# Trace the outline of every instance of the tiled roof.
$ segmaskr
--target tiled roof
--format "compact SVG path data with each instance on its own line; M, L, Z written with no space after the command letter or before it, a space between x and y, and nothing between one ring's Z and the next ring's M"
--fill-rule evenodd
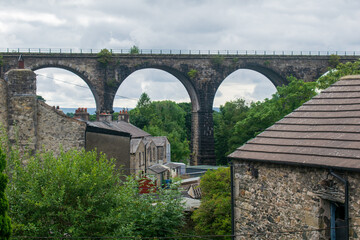
M360 75L348 76L343 78L288 115L242 146L227 157L238 159L242 159L250 161L260 161L287 164L292 164L323 167L330 168L337 168L360 171Z
M153 141L156 146L164 146L166 145L167 137L165 136L148 136L150 137L146 137L146 139L151 139L149 140Z

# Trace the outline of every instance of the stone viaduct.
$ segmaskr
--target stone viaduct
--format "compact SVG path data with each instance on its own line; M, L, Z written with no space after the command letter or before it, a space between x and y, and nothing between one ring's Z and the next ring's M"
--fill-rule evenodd
M25 67L34 71L42 68L53 67L69 70L83 79L88 85L94 96L98 113L106 111L113 112L113 102L117 91L122 82L131 74L137 70L150 68L163 70L175 76L185 87L190 97L192 105L192 114L191 165L207 164L211 165L215 164L213 128L213 102L217 90L225 78L238 69L249 69L263 74L276 86L287 84L287 77L291 75L306 81L313 81L326 72L329 66L330 56L281 55L196 55L174 54L113 54L108 64L101 64L96 54L84 54L44 53L22 53ZM1 78L5 77L4 73L13 68L17 68L18 64L19 53L0 53L3 57L3 65L0 69ZM359 59L359 56L340 56L340 62L354 61Z

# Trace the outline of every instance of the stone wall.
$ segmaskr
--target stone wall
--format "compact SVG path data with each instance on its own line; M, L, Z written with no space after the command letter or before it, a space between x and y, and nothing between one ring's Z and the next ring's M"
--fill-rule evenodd
M8 114L7 118L8 126L8 136L11 143L17 142L22 152L25 149L33 153L36 149L37 119L37 110L36 87L36 74L30 70L24 69L18 69L16 70L11 70L5 74L5 81L7 82L8 96L7 103L8 101L7 110Z
M50 150L57 154L60 152L60 145L66 151L72 148L78 148L85 147L85 137L86 123L72 119L54 109L41 101L37 100L36 91L36 77L35 73L27 69L11 70L5 74L5 81L0 79L0 121L4 124L8 134L9 139L12 144L17 144L22 152L27 151L34 152L41 149Z
M138 147L136 150L136 152L132 153L130 157L130 163L131 173L137 175L142 174L140 173L145 173L145 145L143 141L144 140L140 140Z
M269 164L265 163L253 163L238 161L234 161L234 186L235 208L235 233L238 235L236 239L330 239L330 201L320 194L325 188L326 183L331 182L333 185L333 189L340 197L338 201L344 201L344 185L338 180L327 173L330 173L326 169ZM336 171L337 174L347 177L349 181L349 193L350 197L349 201L350 205L349 209L350 227L350 239L358 239L360 235L360 222L360 190L358 186L360 182L360 174L358 173Z
M74 148L78 149L85 148L85 137L86 123L81 121L76 120L66 116L66 115L43 102L38 100L37 123L37 143L38 149L46 148L46 150L50 150L57 154L59 153L61 148L65 151L67 151Z
M6 82L2 79L0 79L0 126L3 126L6 130L7 128L7 120L8 116L7 107L7 86Z

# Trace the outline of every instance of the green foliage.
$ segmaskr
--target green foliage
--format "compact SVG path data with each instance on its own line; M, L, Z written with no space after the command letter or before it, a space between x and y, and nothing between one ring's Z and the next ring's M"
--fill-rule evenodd
M337 55L332 54L330 57L329 62L330 67L332 68L336 68L340 62L339 59L340 61L340 57Z
M73 118L75 114L73 113L67 112L69 113L66 113L67 116L71 118Z
M230 168L220 168L217 170L210 170L206 172L201 179L200 185L202 192L202 201L200 207L193 213L192 218L195 223L195 231L200 235L231 235L231 199L230 176Z
M243 99L237 99L233 101L226 102L224 106L220 106L220 112L213 112L214 124L214 129L215 151L217 161L217 165L227 165L227 160L226 156L235 150L234 146L230 146L233 136L235 124L239 121L243 120L247 115L246 115L249 109L249 107Z
M107 65L111 62L112 58L112 54L109 50L105 48L106 49L102 49L97 55L97 60L103 67L107 67Z
M188 103L182 102L184 103L178 103L177 105L184 110L185 114L185 125L186 135L186 139L190 140L191 138L192 119L192 107L191 103L187 102Z
M115 166L113 160L108 160L105 155L99 155L94 151L89 152L72 150L66 153L62 152L57 158L48 152L39 153L32 157L27 156L23 159L15 158L11 171L11 179L7 193L11 202L10 213L15 223L14 235L21 236L62 238L60 237L90 237L119 236L140 237L168 236L173 234L182 223L182 213L183 207L180 201L179 192L173 189L158 191L156 197L152 195L139 195L137 180L130 178L124 182L120 181L119 174L115 172ZM23 160L27 162L26 166L22 165Z
M244 100L240 99L231 102L227 102L225 105L220 107L220 113L214 113L214 127L215 149L217 164L222 165L227 164L226 156L232 152L237 148L260 133L291 112L316 95L316 83L312 82L305 82L292 77L288 77L289 85L278 87L276 92L271 99L266 99L262 102L251 103L249 107Z
M198 72L196 69L191 69L187 74L191 80L192 79L193 79L197 76Z
M0 66L1 68L4 64L3 56L1 54L0 56Z
M136 107L129 112L131 123L140 128L143 129L154 136L167 136L171 146L171 157L173 161L180 161L185 162L189 157L190 151L188 138L190 134L186 124L191 124L191 113L186 111L176 103L171 101L156 101L152 102L147 94L143 92L138 102ZM183 108L189 108L184 103ZM188 122L190 117L190 123L186 122L186 116Z
M130 48L130 54L139 54L140 52L139 48L138 47L134 45L134 46Z
M38 95L37 94L37 99L44 102L46 101L42 96Z
M139 108L147 107L151 104L151 100L147 93L143 92L145 93L142 93L139 99L136 107Z
M343 63L339 63L334 69L329 69L329 72L322 76L317 80L317 87L320 89L324 89L328 87L332 84L339 80L342 77L348 75L353 75L360 74L360 60L353 62L348 62L344 64Z
M243 144L260 133L291 112L316 95L316 83L312 82L306 82L292 77L288 77L289 83L290 84L277 87L277 92L273 95L271 99L266 99L262 102L252 103L244 119L236 123L234 135L230 141L231 149L233 149Z
M220 68L223 64L224 60L224 57L220 55L217 55L211 58L211 63L215 69L216 69Z
M4 171L6 167L6 154L2 151L4 150L0 149L0 239L9 239L12 230L11 221L8 215L9 205L9 203L5 194L5 190L8 182L8 178L4 173Z

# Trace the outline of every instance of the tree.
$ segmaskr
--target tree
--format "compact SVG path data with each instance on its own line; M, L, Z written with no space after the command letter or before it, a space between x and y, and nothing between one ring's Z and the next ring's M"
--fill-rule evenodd
M324 89L328 87L332 84L339 80L342 77L348 75L353 75L360 74L360 60L353 62L348 62L344 64L339 62L335 68L329 68L329 72L324 75L320 77L317 81L317 87L320 89Z
M195 223L195 231L200 235L231 235L231 197L230 176L230 172L229 168L220 168L216 170L210 170L206 172L201 179L200 185L202 193L202 201L200 207L193 213L192 218Z
M294 77L288 77L289 83L290 84L277 87L277 92L273 95L271 99L266 99L262 102L252 103L247 113L245 118L237 122L234 128L235 130L233 135L229 141L230 149L234 149L240 146L260 133L291 112L316 95L316 82L305 82Z
M9 205L7 198L5 194L5 190L8 182L8 179L4 172L6 165L6 154L2 151L4 150L0 149L0 239L9 239L9 238L11 234L12 227L11 226L11 221L8 215Z
M191 133L186 124L186 117L191 118L191 113L184 111L190 107L183 104L183 108L174 102L166 100L167 101L156 101L152 102L147 94L143 92L138 102L136 107L130 111L130 119L131 123L154 136L167 136L171 146L171 157L173 161L179 161L186 162L189 157L190 153L188 137ZM191 121L189 124L191 129ZM190 114L190 117L187 115Z
M184 103L178 103L177 105L184 110L185 114L185 121L186 137L189 141L190 140L192 136L191 137L192 121L192 107L191 103L187 102L182 102Z
M234 131L235 124L239 121L243 120L246 116L246 114L249 109L248 105L244 99L237 99L233 101L226 102L224 106L220 105L220 111L213 114L214 118L214 130L215 150L217 165L227 165L227 160L226 156L236 149L232 148L234 147L230 147L231 138L232 138Z
M182 225L182 217L183 207L177 189L158 190L156 195L140 195L137 181L131 178L121 182L119 173L115 171L115 166L113 160L108 160L104 154L98 155L95 150L90 152L71 150L56 157L50 152L38 152L35 156L25 155L23 159L15 158L12 166L10 183L7 193L11 202L10 213L15 223L14 235L19 236L44 237L58 238L67 237L77 238L84 237L94 238L98 237L111 236L147 237L170 236ZM22 161L27 161L27 165L23 166Z

